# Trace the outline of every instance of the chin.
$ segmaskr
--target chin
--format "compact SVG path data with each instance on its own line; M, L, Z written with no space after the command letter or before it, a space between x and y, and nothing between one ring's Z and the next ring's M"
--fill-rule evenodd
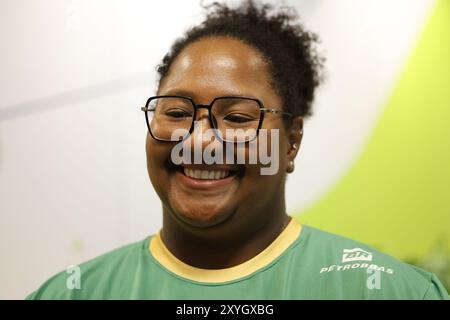
M218 211L216 207L215 210L207 210L206 208L198 209L188 210L184 209L176 212L175 213L178 219L183 223L191 227L200 228L208 228L220 225L226 222L234 213L229 210L219 210Z

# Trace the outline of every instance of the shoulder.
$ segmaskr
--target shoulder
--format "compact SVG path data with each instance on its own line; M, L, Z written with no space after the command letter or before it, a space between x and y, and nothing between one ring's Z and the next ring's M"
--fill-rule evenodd
M126 281L126 278L133 274L133 268L137 268L146 245L151 237L147 237L146 239L122 246L78 265L74 265L67 267L67 269L56 274L46 281L35 291L25 298L30 300L39 299L87 299L91 297L95 297L102 298L102 290L109 286L110 288L114 286L114 279L120 279Z
M344 291L349 290L351 297L360 298L409 299L438 299L448 298L448 294L435 275L419 268L405 263L366 244L341 236L311 227L303 225L303 244L296 250L300 255L303 248L306 259L316 280L323 283L340 285Z

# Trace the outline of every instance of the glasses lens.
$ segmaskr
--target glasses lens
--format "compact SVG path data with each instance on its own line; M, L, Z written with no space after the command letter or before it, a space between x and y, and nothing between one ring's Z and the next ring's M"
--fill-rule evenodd
M154 137L161 140L170 141L181 141L188 133L191 126L194 113L194 108L190 100L176 97L164 97L160 98L156 98L151 100L148 106L148 117L151 132Z
M212 107L211 112L220 136L222 140L232 142L244 142L253 140L256 137L261 115L259 103L254 100L242 98L222 98L215 101Z

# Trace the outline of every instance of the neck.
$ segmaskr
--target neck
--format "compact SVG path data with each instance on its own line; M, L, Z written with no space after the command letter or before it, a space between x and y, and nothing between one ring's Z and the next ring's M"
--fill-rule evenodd
M232 267L242 263L252 258L261 252L275 240L289 223L290 217L286 214L284 201L276 201L279 205L277 209L272 206L264 206L263 212L253 212L247 216L246 212L237 212L228 220L216 226L205 228L197 228L187 225L176 218L169 208L163 208L163 226L161 237L164 243L171 253L186 264L203 269L220 269ZM239 217L248 216L255 218L247 221Z

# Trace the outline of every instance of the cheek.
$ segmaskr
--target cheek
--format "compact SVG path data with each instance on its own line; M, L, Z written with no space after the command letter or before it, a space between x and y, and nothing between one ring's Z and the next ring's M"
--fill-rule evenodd
M170 155L170 144L154 140L151 136L147 134L146 144L146 148L147 168L150 179L153 185L157 192L162 188L167 180L167 170L165 170L168 158Z
M265 132L261 131L258 139L252 149L254 151L257 147L258 159L258 163L246 165L246 173L243 180L243 190L252 190L253 195L269 197L275 193L277 193L284 184L286 173L286 137L283 129L273 128L264 128ZM247 148L247 160L248 158L248 154L251 150ZM272 131L271 129L275 129L277 131Z
M257 141L250 149L254 151L257 147L258 161L258 166L260 170L260 174L263 176L274 176L285 173L286 167L286 142L287 140L284 128L274 127L266 127L261 129Z

